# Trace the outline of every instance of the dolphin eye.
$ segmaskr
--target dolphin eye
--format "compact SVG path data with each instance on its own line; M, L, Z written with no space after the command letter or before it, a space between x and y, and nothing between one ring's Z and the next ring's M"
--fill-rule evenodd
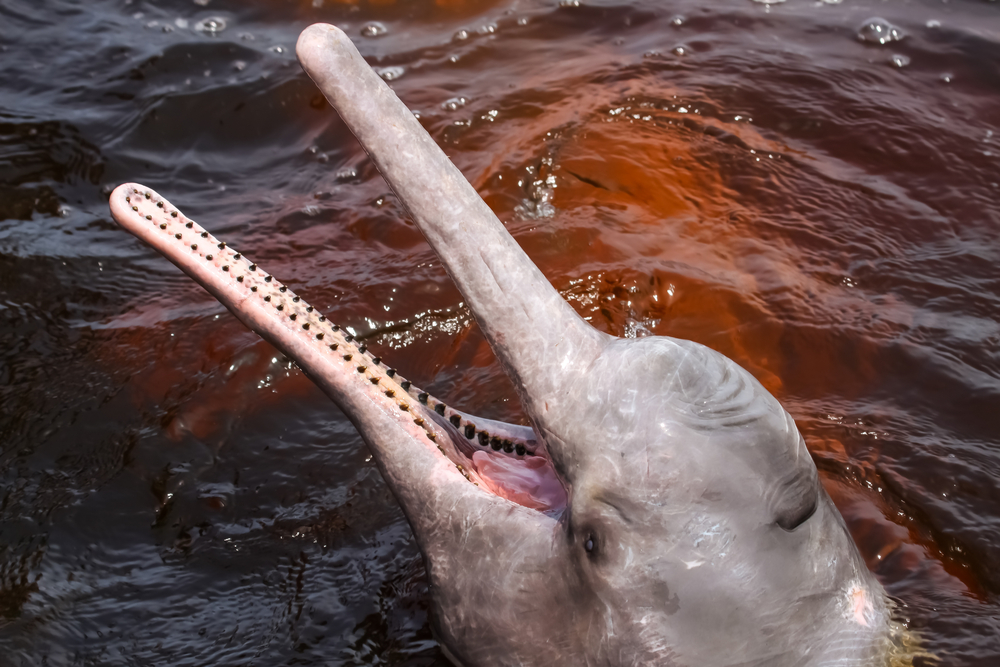
M584 547L587 553L593 553L596 547L595 541L593 536L589 536L585 542Z

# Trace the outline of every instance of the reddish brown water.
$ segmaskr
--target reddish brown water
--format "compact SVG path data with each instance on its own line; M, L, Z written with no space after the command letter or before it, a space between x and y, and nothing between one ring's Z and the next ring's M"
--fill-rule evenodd
M513 393L451 283L359 147L298 67L292 51L298 31L317 19L341 24L492 206L554 285L598 328L621 336L663 334L693 339L718 349L750 369L792 412L869 565L900 605L900 615L948 665L1000 665L1000 84L1000 7L990 2L677 2L436 2L0 0L0 665L445 664L429 632L425 575L409 530L352 426L312 385L179 272L110 222L106 192L125 179L148 183L359 335L411 378L462 409L498 418L522 419Z

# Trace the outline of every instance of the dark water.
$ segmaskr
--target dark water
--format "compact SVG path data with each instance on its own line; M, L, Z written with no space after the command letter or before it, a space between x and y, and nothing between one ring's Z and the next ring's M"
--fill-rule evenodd
M351 425L309 382L173 267L110 222L106 193L122 180L149 184L359 335L409 377L461 408L497 418L522 419L514 395L453 287L366 157L296 64L292 50L299 30L318 19L342 25L468 177L559 290L600 329L627 337L655 333L690 338L720 350L750 369L793 413L863 553L910 625L948 665L1000 665L1000 11L995 1L681 2L438 2L0 0L0 665L444 665L429 631L425 572L406 524Z

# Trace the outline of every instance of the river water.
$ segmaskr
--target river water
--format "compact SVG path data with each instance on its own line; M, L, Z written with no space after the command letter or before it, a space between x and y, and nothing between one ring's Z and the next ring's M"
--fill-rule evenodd
M491 417L523 421L514 393L446 275L363 152L297 65L293 46L300 30L316 20L340 24L489 203L554 285L599 329L621 336L672 335L706 343L750 369L793 414L870 567L899 605L899 615L948 666L996 665L1000 659L1000 33L999 3L980 1L605 2L321 0L0 0L0 665L444 665L428 627L427 578L407 525L350 422L293 367L172 266L111 222L106 200L112 186L132 179L148 185L272 272L414 380L459 408Z

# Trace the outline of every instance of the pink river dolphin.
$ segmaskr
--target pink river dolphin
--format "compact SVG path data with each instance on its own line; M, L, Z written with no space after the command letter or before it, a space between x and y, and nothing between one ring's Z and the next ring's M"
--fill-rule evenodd
M471 416L418 388L246 256L215 237L147 186L125 183L110 196L113 216L121 225L164 255L225 305L236 317L296 362L354 423L413 529L428 572L434 630L445 653L456 665L611 666L633 665L838 667L903 664L901 633L884 591L866 567L839 513L819 482L817 469L792 418L753 376L730 359L697 343L665 337L620 339L592 329L556 291L403 103L370 68L344 33L331 25L315 25L303 31L296 49L302 65L363 145L457 285L520 398L531 426L512 425Z

